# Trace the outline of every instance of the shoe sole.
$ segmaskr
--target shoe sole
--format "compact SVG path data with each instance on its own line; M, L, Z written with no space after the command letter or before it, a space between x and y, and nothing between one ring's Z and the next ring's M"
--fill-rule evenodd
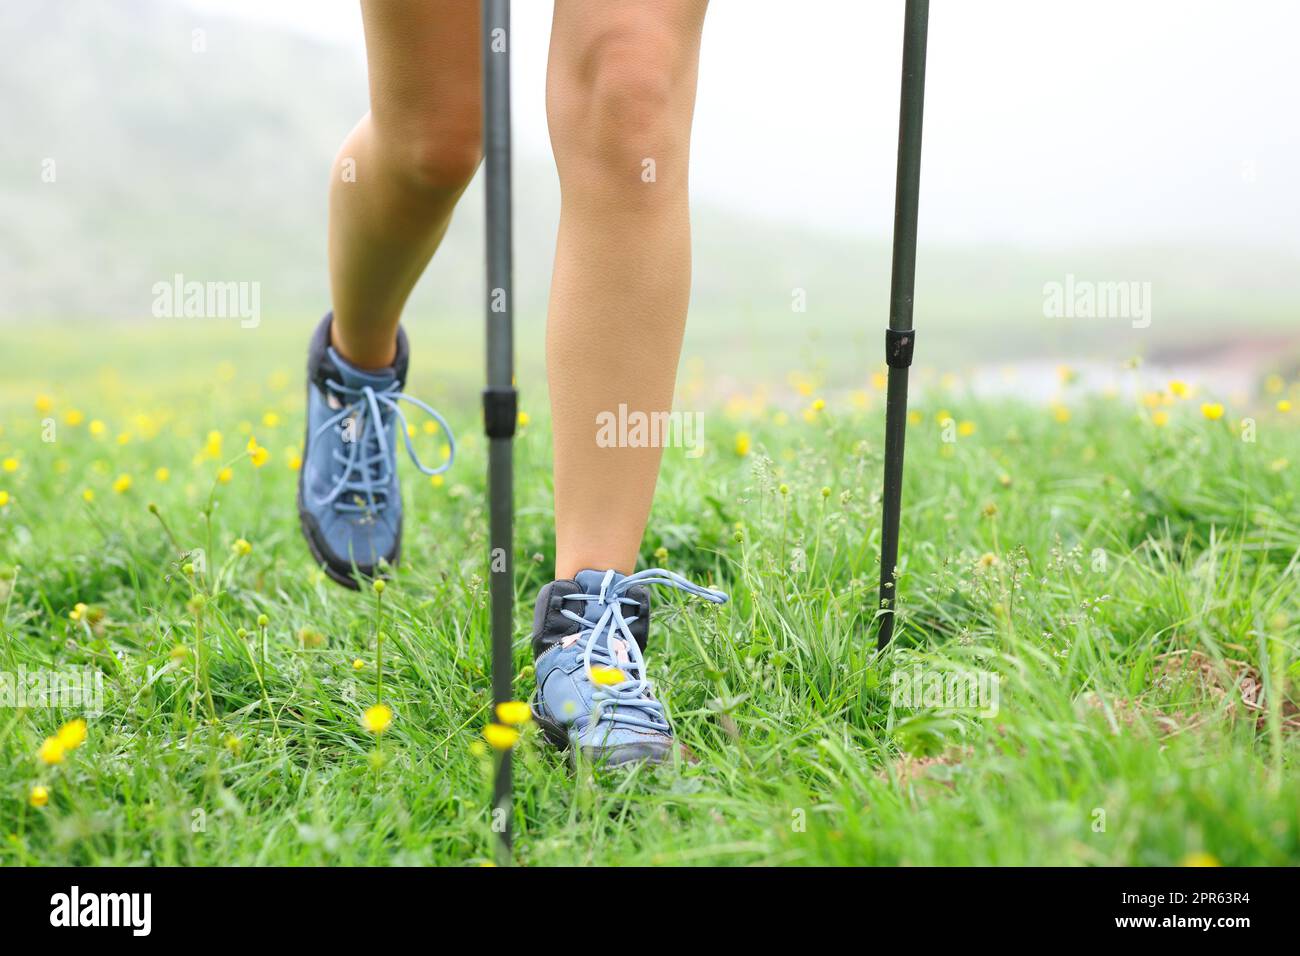
M545 740L558 749L567 753L570 764L576 768L579 761L579 754L572 745L565 727L540 713L537 708L535 695L530 702L531 717L541 730ZM598 759L588 755L586 759L611 769L618 767L642 763L661 764L670 762L671 750L658 755L649 754L611 763L608 758ZM692 763L699 762L683 744L673 741L685 759Z

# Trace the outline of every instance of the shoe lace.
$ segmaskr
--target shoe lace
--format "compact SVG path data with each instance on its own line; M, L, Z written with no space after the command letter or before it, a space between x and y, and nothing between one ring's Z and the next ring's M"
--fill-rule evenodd
M671 730L660 702L654 699L642 652L629 627L639 615L625 616L622 609L625 605L637 606L639 602L626 596L628 589L640 585L658 585L675 588L720 605L729 599L725 593L697 585L671 571L655 568L629 575L611 584L615 571L605 572L598 594L566 594L563 600L595 602L601 613L595 622L569 609L561 609L561 615L584 626L583 630L565 639L565 647L584 638L583 661L585 673L595 688L593 699L596 706L592 719L598 723L603 720L661 732ZM626 679L613 685L598 683L593 676L593 666L616 668L624 674Z
M339 512L382 511L387 505L386 491L393 476L395 457L389 446L389 424L396 415L409 457L420 471L429 476L441 474L451 468L455 455L455 439L445 419L435 410L420 400L401 391L402 383L397 381L378 389L368 385L353 387L328 379L325 385L344 407L320 424L310 438L314 441L332 429L338 432L339 443L348 447L346 454L337 447L332 449L332 460L340 469L329 492L315 500L318 506L330 505ZM436 420L447 439L450 451L446 462L437 468L429 468L420 460L413 447L406 417L398 401L405 401L420 408ZM354 437L349 441L346 431L350 421ZM338 361L338 355L330 348L331 357Z

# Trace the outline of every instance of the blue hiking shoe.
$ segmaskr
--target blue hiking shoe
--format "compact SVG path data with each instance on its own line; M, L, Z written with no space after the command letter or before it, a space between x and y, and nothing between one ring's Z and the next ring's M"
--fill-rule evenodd
M536 662L536 691L532 703L533 717L552 744L611 767L636 761L662 762L671 756L674 735L661 703L654 698L643 656L650 616L649 584L670 586L721 604L729 599L721 592L701 587L668 570L650 569L626 576L615 571L583 570L573 579L559 579L545 586L537 599L532 639Z
M423 474L434 475L448 470L454 458L454 438L444 418L427 405L401 392L408 368L409 348L405 332L399 328L396 360L391 368L369 371L356 368L343 359L329 343L332 313L326 315L311 338L307 370L307 427L298 491L298 508L301 526L313 555L333 581L358 590L358 577L373 578L381 562L394 565L399 561L402 529L402 504L396 468L395 423L399 426L411 459ZM416 456L399 400L406 400L433 416L445 433L453 454L437 469L427 468Z

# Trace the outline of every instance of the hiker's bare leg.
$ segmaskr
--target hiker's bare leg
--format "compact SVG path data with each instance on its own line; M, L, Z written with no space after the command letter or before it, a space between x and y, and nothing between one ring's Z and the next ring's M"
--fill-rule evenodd
M661 448L598 448L596 416L625 404L629 411L670 411L689 296L691 268L687 168L700 39L707 0L623 0L617 3L556 0L547 81L548 122L562 190L562 206L547 329L547 358L554 433L557 576L566 579L584 567L632 572L651 506L661 455Z
M346 138L333 167L329 206L329 259L334 319L331 339L344 358L365 369L386 366L394 359L396 331L404 303L444 235L456 203L478 166L481 150L480 0L438 0L419 4L410 0L361 0L368 59L371 110Z

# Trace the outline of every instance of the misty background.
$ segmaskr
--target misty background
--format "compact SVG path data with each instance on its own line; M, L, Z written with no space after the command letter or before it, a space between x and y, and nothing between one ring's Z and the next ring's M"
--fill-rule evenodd
M1015 361L1111 363L1137 354L1159 365L1231 370L1242 387L1263 368L1294 372L1300 332L1300 67L1291 47L1300 31L1300 5L1284 2L934 2L931 8L916 300L919 364L972 369ZM260 282L263 331L297 363L310 322L328 307L324 228L329 167L342 138L366 109L363 36L355 0L32 0L0 6L0 111L0 320L27 337L58 328L110 349L114 337L177 321L152 316L153 285L172 279ZM706 22L691 163L695 273L687 356L731 383L764 378L802 363L834 382L855 383L880 365L887 312L903 3L836 0L713 0ZM515 0L513 29L517 302L522 364L537 359L559 204L542 103L551 2ZM408 326L479 363L481 354L482 194L476 179L408 309ZM1151 323L1044 316L1044 285L1069 276L1088 281L1151 283ZM230 321L222 336L248 336ZM791 308L798 289L807 311Z

